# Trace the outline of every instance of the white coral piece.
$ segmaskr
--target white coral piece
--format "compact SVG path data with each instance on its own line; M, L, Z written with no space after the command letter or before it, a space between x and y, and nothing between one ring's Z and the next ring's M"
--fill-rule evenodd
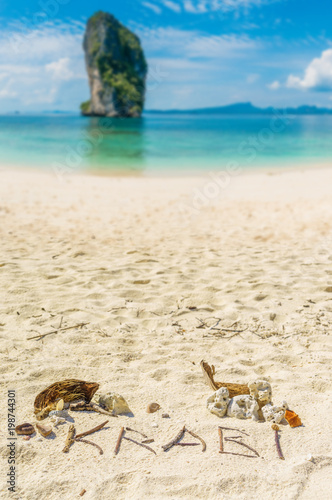
M65 409L61 410L53 410L49 413L49 417L60 417L65 419L69 417L70 416L67 410Z
M207 407L209 411L219 417L225 416L227 412L227 408L229 401L229 390L225 387L221 387L207 399Z
M286 409L288 409L288 405L286 401L283 401L281 405L279 406L273 405L269 403L262 408L262 411L265 421L271 421L277 424L279 424L283 419L284 418Z
M52 415L50 419L52 422L54 427L56 427L61 424L66 423L66 419L62 417L59 417L55 415Z
M256 400L252 396L248 395L239 395L232 398L229 403L227 411L228 416L237 418L242 419L247 419L251 418L256 421L260 420L259 419L258 410L259 410L259 406Z
M262 406L263 406L272 402L272 390L271 386L269 382L263 379L258 379L248 384L250 395Z

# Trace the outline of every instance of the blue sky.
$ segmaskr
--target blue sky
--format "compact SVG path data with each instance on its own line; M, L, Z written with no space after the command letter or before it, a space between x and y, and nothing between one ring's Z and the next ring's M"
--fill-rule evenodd
M332 34L331 25L332 7L331 0L198 0L97 0L93 3L85 0L0 0L0 113L13 111L78 110L79 104L89 97L82 45L85 22L96 10L104 10L113 14L140 37L149 65L146 109L190 108L216 106L249 101L258 106L283 106L309 104L332 107Z

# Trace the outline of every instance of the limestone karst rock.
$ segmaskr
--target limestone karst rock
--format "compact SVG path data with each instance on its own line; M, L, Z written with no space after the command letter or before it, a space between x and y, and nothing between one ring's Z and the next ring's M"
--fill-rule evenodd
M91 94L91 99L81 105L82 115L117 117L140 117L144 106L145 92L145 84L147 72L147 65L139 38L125 27L110 14L99 11L88 20L83 44Z

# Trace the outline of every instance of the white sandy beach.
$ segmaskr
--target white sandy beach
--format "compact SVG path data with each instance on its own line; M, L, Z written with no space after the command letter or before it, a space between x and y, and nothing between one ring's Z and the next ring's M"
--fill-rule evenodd
M207 177L114 178L66 175L61 181L52 173L1 170L0 199L1 234L0 291L1 388L4 402L1 408L1 440L2 472L0 497L35 500L76 499L85 488L84 500L193 498L212 499L331 499L332 450L331 427L332 231L332 168L319 168L270 174L266 172L220 176L219 183ZM6 399L8 389L16 390L16 424L35 421L33 406L36 395L53 382L74 378L100 383L100 391L110 389L124 395L135 416L112 418L106 428L90 438L104 449L102 457L94 447L75 442L67 455L62 452L69 425L59 426L52 438L16 439L17 493L9 495L5 481L7 470L7 432ZM274 402L287 401L291 409L298 413L304 425L295 429L281 424L280 440L285 460L278 459L270 423L216 417L206 410L206 399L212 392L204 381L199 364L202 358L216 366L216 380L246 383L262 376L271 382ZM257 459L219 454L217 425L241 428L251 435L244 441L260 453ZM157 455L126 441L115 459L113 453L121 425L128 425L154 438ZM165 454L160 446L173 438L184 424L204 438L208 447L175 447ZM73 415L78 433L91 428L107 419L102 415L81 412ZM86 326L49 335L38 341L26 338L51 331L61 323L64 328L86 321ZM155 400L163 408L155 414L146 414L146 406ZM219 320L220 331L198 328L201 320L213 326ZM244 452L238 446L228 443L229 451Z

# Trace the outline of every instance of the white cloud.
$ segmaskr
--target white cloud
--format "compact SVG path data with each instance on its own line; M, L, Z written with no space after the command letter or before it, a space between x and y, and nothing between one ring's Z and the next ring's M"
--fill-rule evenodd
M34 73L35 71L31 66L27 65L22 65L18 66L14 64L1 64L1 61L0 63L0 72L5 72L1 74L3 75L10 76L25 75Z
M228 35L213 36L203 35L199 32L194 30L182 30L168 27L152 29L144 26L135 26L134 30L140 38L148 57L153 57L157 54L164 54L173 55L179 57L179 47L181 47L181 58L184 59L204 58L208 59L221 58L228 59L233 58L244 57L249 50L256 50L260 47L260 43L246 36Z
M252 84L256 82L260 79L260 75L258 74L249 74L246 79L247 83Z
M7 98L5 99L15 97L17 96L17 93L7 88L5 88L0 90L0 99Z
M142 2L142 5L151 10L155 13L159 15L162 11L160 7L156 5L149 2Z
M77 82L83 78L87 81L82 45L84 26L78 22L63 24L59 22L46 22L38 25L33 29L29 29L21 22L16 22L0 33L0 71L1 89L0 96L1 104L0 111L6 110L6 100L10 97L16 97L15 102L16 109L32 106L38 110L38 103L55 103L58 98L64 101L63 95L72 93L71 89L77 86ZM86 87L80 83L84 92ZM73 106L69 100L68 107ZM50 79L53 81L50 89Z
M246 50L257 48L257 43L253 40L246 36L229 35L213 36L201 36L199 35L190 40L187 46L187 52L189 57L220 58L220 57L229 58L240 57Z
M289 76L287 82L286 87L304 90L312 89L319 91L328 91L332 90L332 49L329 49L322 52L321 57L313 59L306 69L303 78L292 75Z
M57 61L51 62L53 63L46 64L45 68L47 72L51 73L53 79L60 80L70 80L77 77L73 72L71 69L71 60L68 58L62 58Z
M180 13L181 11L181 6L177 3L173 1L169 0L162 0L162 4L166 7L173 11L177 13Z
M279 89L281 85L279 81L275 81L271 83L266 86L271 90L277 90Z
M188 43L193 36L196 36L197 32L178 29L170 27L150 28L144 25L140 25L132 23L132 27L136 34L138 35L147 54L161 51L163 54L173 52L177 54L179 53L179 45L183 51L183 45Z
M230 35L210 36L197 30L183 30L171 27L152 28L132 23L132 28L140 38L148 60L149 68L146 109L165 109L174 107L185 108L192 108L225 104L234 100L230 96L239 82L248 93L247 74L250 81L256 80L261 76L252 74L249 62L262 50L261 42L245 36Z
M247 10L255 6L259 7L278 0L184 0L184 9L190 13L197 14L209 12L215 12L220 11L224 12L231 11Z
M23 101L24 105L28 106L33 105L31 106L35 106L36 102L40 104L45 104L52 105L54 102L56 98L58 93L58 90L55 86L50 88L35 89L32 93L27 96L24 97Z
M208 11L207 7L207 3L208 2L204 1L195 2L195 4L190 0L185 0L184 4L184 8L187 12L196 14L200 13L204 13ZM215 9L210 9L213 10Z
M214 64L209 65L204 62L193 61L180 58L149 58L148 91L154 89L158 86L167 83L172 83L182 89L183 82L194 84L195 83L205 81L209 82L212 72L217 71Z
M70 24L64 24L48 22L33 29L29 29L23 22L17 22L1 33L0 56L1 60L7 55L18 59L23 58L38 61L42 59L53 59L60 53L73 56L77 56L82 54L82 40L84 28L80 25L76 23Z

